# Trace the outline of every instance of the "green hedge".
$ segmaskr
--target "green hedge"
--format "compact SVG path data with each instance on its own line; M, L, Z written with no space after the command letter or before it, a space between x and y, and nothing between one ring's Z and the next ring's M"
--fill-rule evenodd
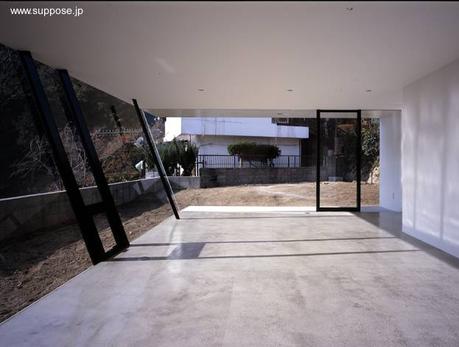
M237 155L243 160L265 161L272 160L280 156L281 150L277 146L273 145L257 144L254 142L241 142L228 145L228 153L231 155Z

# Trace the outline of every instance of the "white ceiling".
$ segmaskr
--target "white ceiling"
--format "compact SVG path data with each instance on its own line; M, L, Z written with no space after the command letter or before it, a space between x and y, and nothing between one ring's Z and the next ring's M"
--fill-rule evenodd
M281 118L316 118L317 113L315 109L299 109L295 110L289 109L157 109L153 108L148 111L156 116L165 117L258 117ZM372 110L364 109L361 113L362 118L377 118L395 115L400 115L400 110ZM341 113L337 112L336 116L340 118L346 118L346 113ZM322 113L322 117L330 118L330 113ZM355 117L355 114L350 114L351 119Z
M0 7L0 42L15 48L30 50L37 59L55 67L66 68L76 77L125 100L137 98L143 107L151 109L169 109L203 113L210 109L283 110L301 110L323 108L401 109L403 86L459 58L459 2L423 2L386 3L334 2L330 3L296 2L222 2L92 3L77 3L85 11L81 17L56 16L44 18L37 16L11 16L8 7L27 6L22 3L2 3ZM28 6L70 7L75 4L50 2L45 5L30 2Z

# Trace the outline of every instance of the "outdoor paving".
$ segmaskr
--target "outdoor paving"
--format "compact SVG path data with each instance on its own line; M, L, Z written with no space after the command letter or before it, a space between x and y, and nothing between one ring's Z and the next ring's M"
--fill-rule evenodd
M230 212L214 209L189 208L179 222L170 218L135 241L129 249L112 260L91 268L0 325L0 346L255 346L386 346L399 345L422 346L459 346L459 269L457 260L406 236L400 237L401 214L388 212L355 214L344 212L319 213L296 209L280 211L254 208L249 214L235 208Z

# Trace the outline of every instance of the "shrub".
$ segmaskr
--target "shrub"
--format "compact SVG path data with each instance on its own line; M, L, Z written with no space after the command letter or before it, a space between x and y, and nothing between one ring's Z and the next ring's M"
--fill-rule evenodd
M277 146L273 145L257 144L254 142L240 142L228 145L228 153L231 155L235 155L240 156L241 160L254 161L259 161L264 162L271 161L281 155L281 150Z
M194 144L193 144L188 141L175 141L174 139L174 143L177 149L178 157L178 164L182 167L183 171L182 176L191 176L193 170L195 166L198 153L198 147Z
M165 142L157 145L158 151L167 175L171 176L176 174L178 170L178 166L179 156L177 149L173 141L169 142Z
M227 149L229 154L232 155L237 155L241 156L243 155L254 154L256 145L256 143L252 142L240 142L228 145Z
M182 176L190 176L195 166L198 149L196 145L192 144L188 141L183 141L175 139L169 142L165 142L157 145L158 151L162 161L165 171L168 176L175 175L179 172L180 166L183 170ZM153 159L147 149L147 165L151 168L155 167Z

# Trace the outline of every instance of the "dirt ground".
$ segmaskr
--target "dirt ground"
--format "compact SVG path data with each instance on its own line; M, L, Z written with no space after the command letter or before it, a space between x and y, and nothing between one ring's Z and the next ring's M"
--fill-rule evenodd
M261 206L316 206L316 192L315 183L308 182L306 183L263 185L258 185L227 187L189 190L175 194L180 208L191 205L239 206L244 205L252 206L256 205ZM321 206L355 206L356 187L355 183L341 182L323 182L321 185ZM362 205L379 205L379 185L375 184L362 184L361 189L362 189L361 198Z
M19 238L6 240L0 243L0 322L69 280L79 273L91 266L91 263L77 225L68 225L50 230L42 230L27 234ZM263 185L183 190L176 193L177 202L181 209L191 205L286 206L315 206L315 183ZM169 205L159 202L154 196L146 195L135 201L120 207L119 211L126 231L131 241L172 215ZM348 198L355 195L355 184L339 182L321 184L321 199L324 205L332 206L336 202L343 206L355 205L355 201ZM364 184L362 188L362 205L377 205L379 200L379 184ZM95 218L104 246L108 248L114 243L105 217L101 215Z

